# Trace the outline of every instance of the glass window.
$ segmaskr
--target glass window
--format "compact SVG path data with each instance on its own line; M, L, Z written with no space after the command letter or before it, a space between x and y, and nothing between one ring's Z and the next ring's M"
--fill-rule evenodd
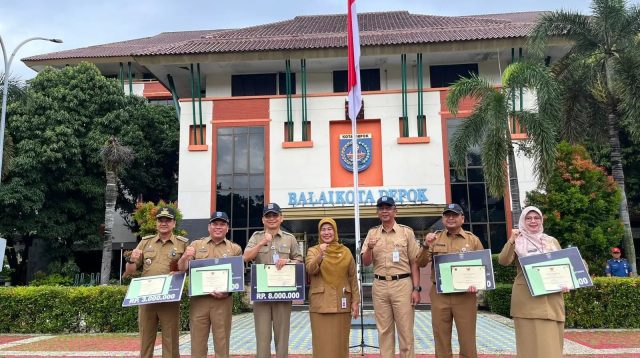
M246 135L235 135L234 138L234 173L248 173L248 165L249 161L248 150L248 139Z
M233 153L233 137L225 135L220 135L220 128L218 131L217 145L216 168L216 172L219 174L233 174L233 158L230 153Z
M484 184L471 184L468 186L469 194L470 211L471 213L470 218L472 222L487 222L486 196Z
M500 252L506 240L506 227L505 204L504 198L495 198L488 195L484 175L481 165L479 148L475 147L469 151L465 168L459 174L454 168L450 169L451 200L461 205L465 213L465 224L463 228L470 230L481 239L485 248L491 249L494 254ZM461 119L452 119L447 121L448 136L450 141L456 129L461 123Z
M380 69L360 69L361 91L380 91ZM347 92L348 84L348 72L345 70L338 71L333 71L333 92Z
M285 72L282 72L278 73L278 84L279 94L282 95L286 95L286 74ZM291 94L296 94L296 80L295 73L291 73Z
M264 173L264 130L262 133L250 134L249 139L249 151L250 173Z
M267 74L256 74L236 75L232 75L231 87L232 96L247 96L270 95L277 95L276 83L277 85L277 73L269 73Z
M468 77L472 74L478 74L478 64L475 63L471 64L442 65L430 66L430 74L431 88L435 88L448 87L462 77Z
M233 185L233 176L231 175L218 175L217 178L217 188L220 189L224 190L228 190L232 189Z
M217 142L218 158L216 170L217 200L217 210L223 210L229 214L233 230L230 236L232 240L245 248L248 236L263 227L261 219L264 202L265 179L264 166L265 155L264 140L264 127L227 127L218 129L217 136Z

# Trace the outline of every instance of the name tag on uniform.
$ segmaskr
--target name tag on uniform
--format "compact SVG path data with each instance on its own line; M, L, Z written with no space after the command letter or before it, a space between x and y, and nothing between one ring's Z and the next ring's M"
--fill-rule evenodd
M273 256L273 262L274 264L277 263L277 262L280 258L278 253L274 253Z
M398 251L396 249L395 251L393 251L392 256L392 260L395 264L396 263L400 261L400 255Z
M341 302L341 307L342 309L346 309L347 307L347 299L346 297L342 297Z

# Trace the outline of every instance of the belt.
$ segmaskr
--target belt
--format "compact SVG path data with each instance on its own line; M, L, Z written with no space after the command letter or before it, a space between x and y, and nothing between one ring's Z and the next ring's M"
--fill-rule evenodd
M393 275L389 275L383 276L385 275L380 275L374 274L374 278L380 280L392 281L406 278L411 277L411 274L409 273L405 273L403 274Z

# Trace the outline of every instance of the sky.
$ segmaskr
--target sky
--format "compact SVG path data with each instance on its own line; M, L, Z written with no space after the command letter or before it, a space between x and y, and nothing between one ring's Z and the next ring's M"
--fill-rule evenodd
M62 45L44 41L32 41L19 48L9 71L14 79L25 80L35 77L36 73L24 65L19 59L35 55L151 36L164 32L236 28L265 24L290 19L299 15L339 14L346 13L347 0L223 0L144 0L130 1L116 0L104 1L70 0L0 0L0 36L4 43L8 58L20 42L32 37L58 38L63 40ZM405 10L415 14L450 16L549 10L567 10L590 14L590 0L519 0L450 0L446 1L420 0L356 0L358 13Z

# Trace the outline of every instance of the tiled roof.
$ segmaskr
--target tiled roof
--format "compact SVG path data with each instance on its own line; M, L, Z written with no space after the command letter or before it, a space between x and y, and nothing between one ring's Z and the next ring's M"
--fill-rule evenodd
M201 54L210 53L249 52L276 50L292 50L346 47L346 14L330 15L299 16L289 20L262 25L236 29L163 33L153 37L102 45L35 56L25 59L31 61L72 58L161 55ZM541 12L512 13L453 17L411 14L405 10L396 12L364 13L358 15L361 40L361 46L398 45L522 37L527 35Z

